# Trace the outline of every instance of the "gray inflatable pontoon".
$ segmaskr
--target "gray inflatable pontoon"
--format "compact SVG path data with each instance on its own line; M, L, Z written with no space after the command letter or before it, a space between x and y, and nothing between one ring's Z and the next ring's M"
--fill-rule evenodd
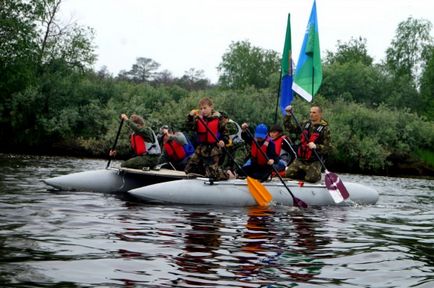
M57 189L67 191L85 191L106 193L125 192L129 190L147 185L174 180L182 179L187 177L183 171L178 171L166 169L144 171L135 169L123 168L111 168L107 169L80 172L51 178L42 180L45 183Z
M201 178L196 179L179 180L145 186L128 191L128 193L143 201L153 203L169 203L195 205L243 206L252 206L257 205L248 188L246 180L238 179L215 182L211 182L207 179ZM325 186L321 184L311 184L305 183L301 188L296 180L285 182L295 197L301 199L309 206L330 206L356 204L375 204L379 197L378 192L372 188L360 184L348 182L344 183L350 195L349 199L343 202L336 204ZM293 206L293 202L292 198L286 189L278 179L262 183L271 194L273 198L271 204Z

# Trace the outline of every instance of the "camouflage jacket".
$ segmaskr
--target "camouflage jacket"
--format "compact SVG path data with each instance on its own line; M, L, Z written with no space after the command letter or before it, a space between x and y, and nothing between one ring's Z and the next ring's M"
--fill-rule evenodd
M129 128L135 133L143 137L144 141L146 142L153 143L154 141L152 130L148 127L144 126L145 127L140 127L135 123L130 120L126 120L126 123Z
M319 155L323 156L323 157L330 153L331 149L332 149L330 132L328 122L325 120L323 118L319 124L312 124L310 120L301 123L301 128L305 127L309 121L311 124L308 131L310 136L321 124L324 128L320 131L320 136L315 142L317 147L316 149ZM286 115L284 119L284 126L286 130L290 133L295 133L297 136L296 140L300 138L302 131L299 126L295 122L290 115Z

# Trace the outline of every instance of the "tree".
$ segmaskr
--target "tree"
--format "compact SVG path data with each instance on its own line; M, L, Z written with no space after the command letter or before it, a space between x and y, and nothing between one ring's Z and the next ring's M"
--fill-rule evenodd
M137 83L144 83L152 81L157 75L157 71L160 66L161 65L152 59L143 57L138 57L136 60L136 64L133 64L133 65L130 71L126 72L125 76L130 80L131 80Z
M36 5L39 16L37 20L39 32L39 63L41 66L57 59L62 59L66 64L72 68L78 68L83 69L92 65L95 61L96 57L92 43L94 36L93 28L79 26L76 23L62 24L58 17L62 0L39 0Z
M391 79L392 85L389 90L389 94L387 97L387 103L392 106L399 107L406 107L416 112L422 113L426 110L424 106L424 101L421 96L420 89L420 81L421 73L426 65L429 57L429 52L432 48L434 44L433 39L430 34L433 25L427 20L421 19L415 19L410 17L405 21L399 23L395 36L386 52L385 71Z
M339 40L337 45L337 49L336 53L329 51L326 52L325 60L326 64L332 64L337 63L342 64L352 62L359 62L367 66L372 65L373 61L372 57L368 55L366 44L366 39L359 37L358 39L352 38L347 42L342 42Z
M18 62L24 59L31 61L36 47L36 41L35 43L36 33L33 23L35 19L35 15L33 13L34 8L31 4L13 0L2 0L2 6L0 10L0 61L1 65L0 68L4 68L9 65L13 65Z
M221 74L219 78L219 84L224 87L228 88L241 89L250 86L257 88L265 88L270 86L270 75L279 70L280 60L278 53L272 50L265 50L261 48L252 46L250 42L246 41L242 41L240 42L232 42L227 52L222 56L222 60L217 69Z
M190 68L189 70L185 71L183 76L179 79L178 78L177 84L182 87L188 90L203 90L209 87L210 86L210 82L209 80L205 78L204 71L202 70L197 70L194 68Z
M0 119L5 119L2 114L9 110L8 103L13 93L23 90L28 85L34 81L35 76L34 66L37 55L36 53L37 49L37 34L33 24L35 20L34 7L31 3L27 3L23 1L9 0L3 0L0 9L0 103Z
M0 144L5 145L11 145L12 139L14 132L11 122L21 114L15 115L13 108L14 95L26 90L37 82L37 73L35 68L37 60L37 33L34 24L36 18L34 2L10 0L2 0L0 6L0 109L0 138L5 140Z
M386 51L386 64L390 72L397 77L408 75L414 80L416 87L419 87L419 80L421 71L428 59L430 49L434 46L433 38L430 34L432 28L432 24L430 21L422 19L415 19L410 17L405 21L399 23L396 32L395 37L392 41L390 46Z
M371 107L376 107L386 99L386 93L389 92L383 88L390 82L381 72L381 70L376 66L369 66L365 65L361 62L353 62L340 63L336 62L324 65L323 74L323 82L320 90L320 94L334 101L338 99L342 99L346 101L354 101L359 103L363 103Z
M320 93L329 99L333 100L342 99L348 101L355 101L359 103L364 103L369 106L378 106L385 98L385 92L383 88L387 80L378 65L372 65L374 59L368 55L366 43L366 39L359 37L358 39L352 38L347 42L338 41L336 51L337 52L327 51L323 73L323 84L320 89Z
M156 74L154 77L153 83L157 84L158 85L163 85L168 86L174 83L174 78L172 74L169 70L166 69Z
M95 60L92 43L92 34L90 30L77 25L64 25L57 19L62 1L58 0L2 0L0 13L0 138L9 140L0 144L11 147L22 144L31 147L32 144L55 139L53 131L55 127L51 124L61 114L70 116L68 120L75 119L79 121L83 118L72 116L79 114L80 105L85 105L86 99L78 91L77 85L84 75L84 68L89 67ZM60 123L58 127L72 126L71 122L66 121Z
M434 48L431 48L431 53L423 72L421 79L421 85L420 89L421 97L421 102L422 106L419 110L431 120L434 120Z

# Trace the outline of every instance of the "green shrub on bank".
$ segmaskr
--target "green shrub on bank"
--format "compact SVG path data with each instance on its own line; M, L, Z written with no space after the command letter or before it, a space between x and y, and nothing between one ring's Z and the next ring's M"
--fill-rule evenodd
M149 126L157 133L162 124L167 124L178 130L185 130L186 116L191 109L197 108L198 100L206 95L212 98L217 109L226 111L238 123L248 122L252 127L261 122L271 125L275 122L276 92L271 89L258 90L250 87L243 90L223 90L216 88L203 91L188 91L177 86L156 86L111 80L109 83L95 77L82 77L60 94L63 102L58 100L54 89L49 89L50 96L34 96L40 91L37 87L30 90L20 98L30 99L25 115L17 114L13 123L25 123L33 110L37 120L33 126L38 128L30 130L28 134L18 131L12 137L17 147L25 147L30 142L34 148L40 145L49 145L63 149L67 153L74 151L92 156L105 157L115 138L119 125L119 114L124 113L129 115L136 113L145 117ZM429 162L429 153L416 151L434 151L434 124L405 109L390 108L384 105L374 109L363 104L342 100L330 101L327 97L317 96L313 102L323 108L325 120L329 121L332 137L333 150L327 162L329 169L350 172L381 173L394 164L391 160L395 154L404 157L416 156ZM293 100L294 112L299 121L306 120L311 104L297 97ZM124 127L118 146L119 157L127 157L129 149L128 136L130 132ZM38 99L53 99L48 113L41 107L32 108ZM282 114L278 111L277 123L282 123ZM74 95L74 101L67 101L67 95Z
M381 106L375 109L360 104L337 101L331 106L332 112L328 120L331 124L334 149L331 157L337 166L348 167L355 171L367 171L378 172L382 171L392 164L389 160L390 156L395 155L405 155L410 158L418 149L432 149L434 146L434 123L426 121L425 119L405 109L400 110L395 108L389 108L385 106Z

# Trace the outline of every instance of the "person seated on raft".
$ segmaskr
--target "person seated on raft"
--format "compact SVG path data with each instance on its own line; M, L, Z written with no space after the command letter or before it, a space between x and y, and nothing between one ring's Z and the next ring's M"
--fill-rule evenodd
M163 148L162 155L160 159L160 165L164 165L172 168L175 170L179 170L184 171L187 163L194 150L193 146L189 142L186 137L182 132L178 131L174 132L168 125L165 125L160 128L160 142Z
M161 152L160 147L153 131L149 127L145 126L145 122L143 118L133 113L129 118L126 114L121 114L121 119L123 119L129 128L133 131L130 137L130 146L133 152L133 157L121 163L121 167L148 170L153 167L158 163ZM110 150L109 155L112 157L116 155L116 150Z
M249 128L247 123L243 123L241 127L243 128L242 137L247 143L251 143L251 148L250 157L247 161L242 167L242 170L238 173L257 179L261 181L265 181L270 175L272 171L272 165L278 162L279 158L276 152L275 145L272 139L268 135L268 127L264 124L258 124L255 129L254 139L251 134L251 133L246 130ZM263 154L258 150L258 146L262 150ZM267 157L263 157L265 153ZM255 140L256 141L258 145L255 144Z
M300 136L300 144L297 151L297 158L288 167L286 171L286 177L289 178L313 183L318 182L321 178L321 170L322 166L317 156L322 157L323 160L331 149L331 138L328 124L329 123L322 118L322 109L317 105L313 105L310 109L310 116L309 120L303 122L300 126L292 121L292 113L293 109L291 105L285 107L287 114L284 119L284 126L289 132L296 131Z
M275 145L276 153L279 157L279 161L273 164L277 171L281 172L285 171L286 167L296 158L296 153L293 147L292 147L290 138L283 133L283 129L280 125L276 124L271 127L269 131L269 136L273 141Z
M214 180L226 180L234 176L229 172L223 170L219 164L222 156L225 145L229 143L229 136L226 127L226 125L219 112L214 110L212 99L205 97L199 100L199 110L195 109L191 110L187 117L187 127L196 132L198 144L193 155L192 155L187 164L185 170L186 174L199 174Z

